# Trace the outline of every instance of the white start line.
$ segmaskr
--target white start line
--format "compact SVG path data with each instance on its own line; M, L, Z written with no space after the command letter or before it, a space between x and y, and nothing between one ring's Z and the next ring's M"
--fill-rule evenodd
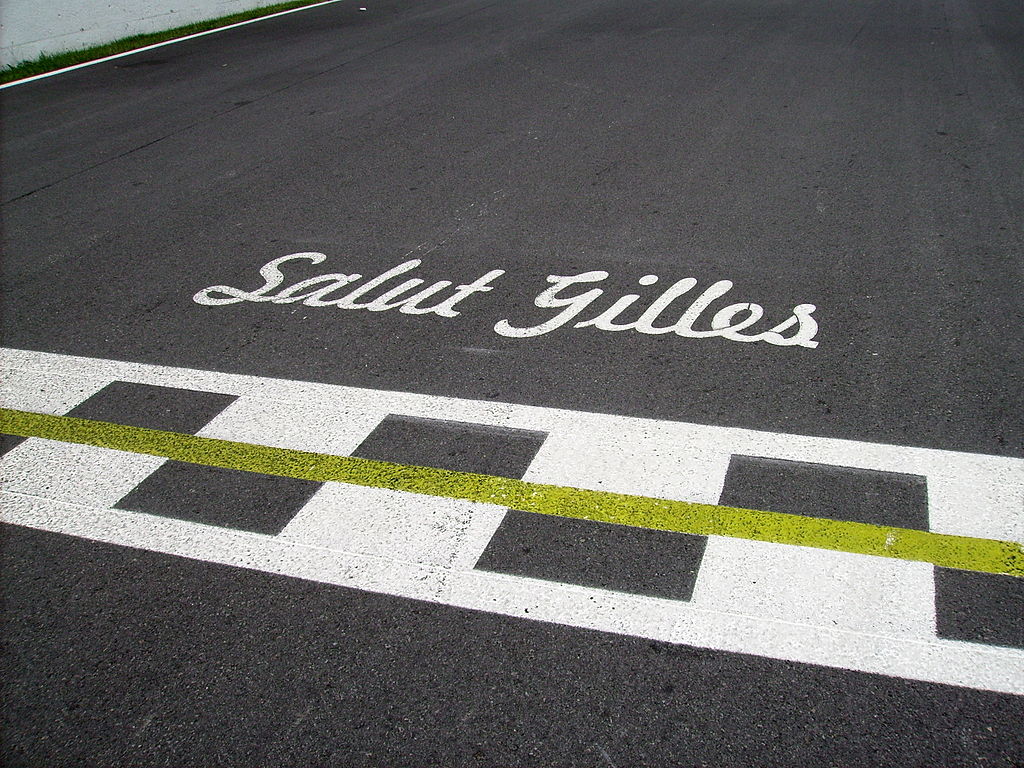
M481 570L474 567L504 517L503 507L332 482L325 483L277 535L265 535L113 507L166 461L159 457L30 437L0 458L0 518L3 522L124 546L503 615L706 648L1024 695L1024 649L942 638L937 635L933 565L726 537L709 537L690 600L673 600ZM220 439L348 456L385 417L398 414L547 433L523 479L540 483L717 504L731 456L740 455L918 475L927 479L928 526L934 532L1024 542L1024 461L1017 459L369 389L0 348L0 403L6 408L61 415L115 381L227 394L237 398L196 434Z

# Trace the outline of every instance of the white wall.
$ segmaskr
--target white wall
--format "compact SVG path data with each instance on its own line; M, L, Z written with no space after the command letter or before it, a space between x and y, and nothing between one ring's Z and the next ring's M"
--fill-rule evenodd
M135 34L154 32L272 4L281 0L0 0L0 67L35 58L42 53L55 53L104 43Z

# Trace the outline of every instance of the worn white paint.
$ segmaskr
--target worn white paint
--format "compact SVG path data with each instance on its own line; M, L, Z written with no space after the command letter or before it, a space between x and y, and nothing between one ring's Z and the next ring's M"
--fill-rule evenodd
M472 568L502 517L502 508L328 482L278 536L266 536L110 509L162 460L110 450L31 439L0 460L0 518L7 522L123 545L489 612L711 648L1024 695L1023 650L939 639L935 634L931 568L924 564L759 542L711 537L692 601L672 601L479 571ZM62 414L112 379L235 394L240 398L201 431L206 436L338 454L349 453L388 412L544 431L549 435L525 477L533 481L713 503L718 500L730 454L737 453L926 475L933 531L1024 541L1024 461L998 457L385 391L0 349L2 405Z
M0 7L0 68L35 58L40 55L58 53L102 44L132 35L158 32L193 23L272 5L281 0L187 0L181 3L170 0L50 0L44 3L37 0L4 0ZM96 63L95 61L59 70L63 72ZM17 82L22 83L59 73L49 73ZM188 39L212 33L206 32L178 39ZM170 43L161 43L142 50L159 47ZM103 59L103 61L129 54L121 54ZM238 26L254 22L246 21L231 26Z

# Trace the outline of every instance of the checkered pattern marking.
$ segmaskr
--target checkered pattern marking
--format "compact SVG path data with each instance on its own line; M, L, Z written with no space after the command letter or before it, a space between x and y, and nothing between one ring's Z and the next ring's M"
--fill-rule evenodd
M616 564L611 536L590 552L516 561L513 548L531 534L514 532L518 516L491 505L330 482L290 500L279 485L266 492L278 505L276 523L267 526L188 516L179 508L120 509L165 470L162 458L30 438L3 456L3 521L105 541L453 605L707 647L1024 694L1024 653L1020 649L1020 580L934 569L926 564L714 536L690 553L691 583L651 587L652 575L685 571L645 542L620 548L651 554L638 572L636 559ZM428 435L413 439L415 431L465 432L447 449L464 455L519 455L517 470L528 481L699 502L775 506L803 497L802 514L854 514L850 499L872 499L853 519L889 506L886 520L945 533L1013 540L1024 539L1024 463L1020 460L582 413L3 350L3 406L46 413L68 413L108 386L145 385L228 398L197 430L201 436L339 455L367 455L379 449L438 450ZM488 450L459 450L475 429L493 439ZM820 500L824 496L850 496L830 512ZM559 535L533 535L557 553ZM562 535L569 540L598 539L590 530ZM184 480L154 494L166 500ZM614 531L628 537L638 528Z

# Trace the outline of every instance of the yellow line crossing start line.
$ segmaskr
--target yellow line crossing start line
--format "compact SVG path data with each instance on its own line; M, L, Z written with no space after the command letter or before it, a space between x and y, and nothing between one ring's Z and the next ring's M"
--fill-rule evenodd
M529 482L515 479L258 445L75 418L0 408L0 432L23 437L36 437L162 457L190 463L321 482L338 482L490 504L531 512L689 534L724 536L921 562L953 568L1024 578L1024 547L1019 543L741 508L629 495Z

